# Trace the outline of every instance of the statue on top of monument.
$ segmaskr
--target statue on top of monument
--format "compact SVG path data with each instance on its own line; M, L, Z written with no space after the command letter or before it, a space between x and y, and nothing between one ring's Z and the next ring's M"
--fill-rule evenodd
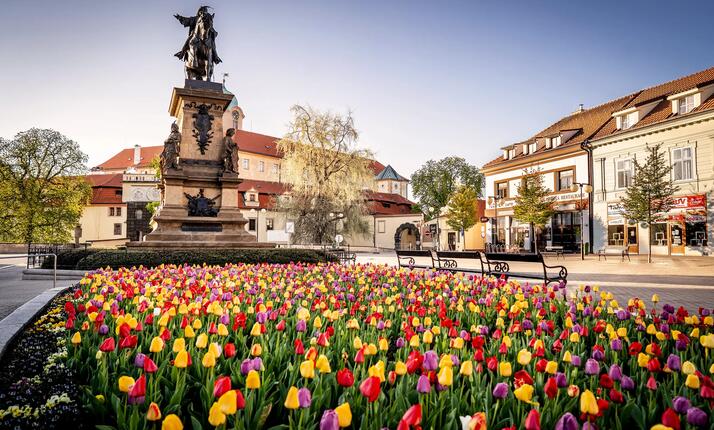
M164 148L160 156L160 169L163 174L170 169L179 169L178 159L181 137L178 126L174 121L171 126L171 132L164 143Z
M222 61L218 56L216 50L215 40L218 34L213 27L213 19L215 14L209 13L209 6L200 6L195 17L186 17L176 14L173 16L185 27L189 27L189 35L182 49L175 56L184 61L186 75L188 79L211 81L213 73L214 64L218 64Z
M229 128L226 132L224 139L224 155L223 160L224 168L224 172L231 173L238 173L238 162L239 158L238 151L238 145L234 142L233 137L235 133L235 128Z

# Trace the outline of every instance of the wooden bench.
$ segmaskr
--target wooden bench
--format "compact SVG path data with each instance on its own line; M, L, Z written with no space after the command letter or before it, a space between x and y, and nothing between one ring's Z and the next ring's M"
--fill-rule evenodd
M484 264L482 258L482 253L478 251L464 251L460 252L454 251L436 251L436 257L434 260L440 269L452 271L457 271L469 273L484 273ZM477 268L459 267L458 262L463 260L469 262L477 262L479 267Z
M347 263L354 264L356 261L356 253L352 252L342 249L329 249L325 250L326 254L334 257L338 259L341 264L345 264Z
M435 267L432 251L428 250L396 250L399 266L400 267L430 269ZM427 261L418 264L416 259L422 259Z
M560 256L561 257L565 260L563 246L546 246L544 252L541 253L544 255L555 255L555 256L557 260Z
M605 261L607 261L607 255L613 255L620 256L623 263L626 256L629 262L630 261L629 250L627 246L616 246L608 245L601 249L597 253L599 262L601 257L605 258Z
M546 265L542 254L521 254L499 253L484 253L485 263L488 269L487 273L490 275L499 276L533 279L542 279L546 285L554 282L558 282L562 281L567 284L567 269L563 266L550 266ZM509 264L507 264L512 262L535 263L540 264L543 272L542 276L528 273L521 273L511 272Z

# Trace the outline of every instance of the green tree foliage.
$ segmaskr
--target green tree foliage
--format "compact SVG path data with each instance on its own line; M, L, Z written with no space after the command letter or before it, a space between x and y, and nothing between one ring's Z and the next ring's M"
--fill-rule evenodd
M483 176L477 167L469 164L462 157L447 157L438 161L429 160L418 170L411 177L412 192L417 199L423 212L427 213L433 208L438 213L447 206L452 196L461 185L472 189L477 197L481 197L484 181Z
M290 132L278 142L278 148L283 154L282 177L289 189L288 195L278 199L278 207L287 212L289 217L296 220L293 240L297 243L326 243L330 241L334 232L339 231L350 236L369 235L371 226L364 217L367 212L364 190L373 188L374 174L371 169L372 154L368 151L357 147L358 135L351 113L343 115L317 111L311 108L297 105L292 108L294 116Z
M476 204L478 196L472 187L461 186L452 196L449 202L446 222L449 226L458 231L466 231L477 223L476 215Z
M552 203L548 198L549 190L544 186L542 175L537 171L526 171L520 182L514 208L514 218L521 222L530 224L534 226L534 240L536 253L538 249L537 236L537 229L542 228L553 215Z
M0 207L0 241L24 243L58 243L70 241L75 227L78 223L84 206L88 203L91 193L91 188L84 178L86 170L87 155L82 152L76 143L54 130L33 128L16 135L12 140L0 139L0 199L3 203Z
M627 188L625 196L621 200L624 216L629 220L646 224L650 233L650 244L652 232L652 225L672 208L672 196L679 188L673 184L671 177L671 168L666 161L664 154L659 151L661 145L656 145L649 148L649 154L643 166L634 160L635 172L631 186ZM649 245L648 262L652 262L652 247Z

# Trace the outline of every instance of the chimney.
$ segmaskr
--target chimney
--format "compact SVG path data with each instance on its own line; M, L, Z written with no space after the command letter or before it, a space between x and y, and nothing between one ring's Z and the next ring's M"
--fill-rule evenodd
M572 113L580 113L584 112L584 105L581 103L576 111Z
M141 159L141 149L140 145L135 145L134 148L133 164L136 165L137 165L140 163Z

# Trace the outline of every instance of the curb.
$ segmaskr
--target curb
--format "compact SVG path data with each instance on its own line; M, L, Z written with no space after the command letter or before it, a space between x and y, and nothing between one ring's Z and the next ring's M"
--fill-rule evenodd
M16 309L6 317L0 321L0 361L8 347L19 334L42 312L46 310L47 306L53 299L74 286L74 285L66 287L57 287L46 290Z

